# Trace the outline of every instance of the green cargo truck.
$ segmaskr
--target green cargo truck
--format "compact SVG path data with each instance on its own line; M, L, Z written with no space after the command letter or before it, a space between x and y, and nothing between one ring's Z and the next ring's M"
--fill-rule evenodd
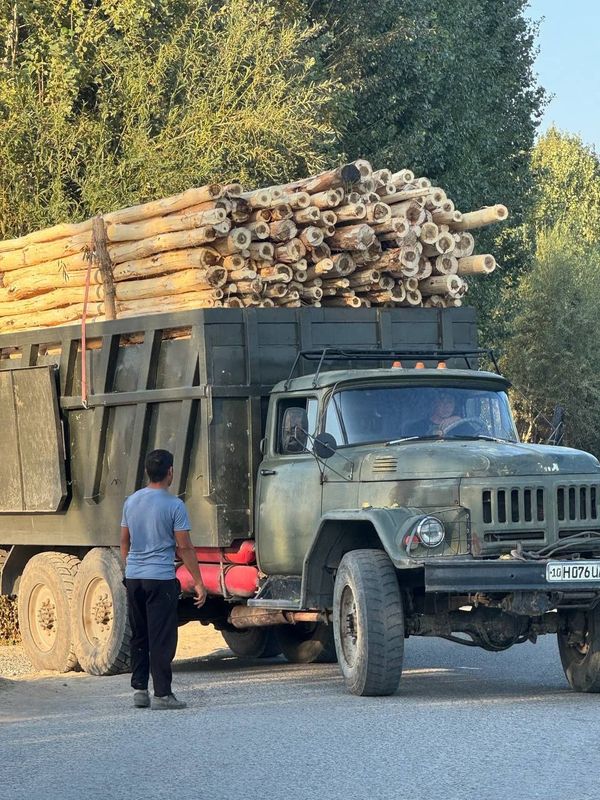
M520 444L507 400L508 380L482 369L472 309L214 309L89 324L83 353L81 328L73 326L0 336L0 415L4 444L0 470L0 541L4 550L1 593L18 595L19 620L25 647L35 667L65 671L79 665L94 675L127 670L129 634L118 544L121 507L125 497L144 484L144 454L158 446L175 452L174 492L186 501L193 527L192 536L210 597L202 610L192 606L188 571L180 565L180 619L215 624L235 653L256 658L280 653L295 662L337 661L351 693L383 696L398 689L406 637L430 634L495 652L548 633L556 634L568 683L578 691L600 691L600 464L593 455L563 447Z

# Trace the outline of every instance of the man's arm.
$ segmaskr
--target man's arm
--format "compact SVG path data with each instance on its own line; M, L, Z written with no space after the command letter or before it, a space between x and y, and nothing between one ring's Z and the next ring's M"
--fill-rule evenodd
M125 565L127 556L129 552L130 548L130 535L129 528L125 526L121 526L120 545L121 557L124 565Z
M193 578L196 597L193 603L198 607L202 606L206 599L207 593L200 572L195 550L190 538L190 534L188 530L176 530L174 534L176 542L176 553L188 570Z

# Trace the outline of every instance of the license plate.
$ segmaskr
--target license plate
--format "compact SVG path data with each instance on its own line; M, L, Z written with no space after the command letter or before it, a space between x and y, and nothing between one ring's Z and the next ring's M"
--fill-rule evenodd
M549 582L573 582L600 581L600 561L559 562L551 562L546 565L546 580Z

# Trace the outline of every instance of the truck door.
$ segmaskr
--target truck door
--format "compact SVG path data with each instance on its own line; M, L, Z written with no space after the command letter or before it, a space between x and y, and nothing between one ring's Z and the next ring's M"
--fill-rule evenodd
M267 574L301 575L305 555L313 537L321 512L321 483L319 467L310 450L310 441L297 442L289 423L302 428L300 411L304 416L307 432L312 435L316 431L318 403L316 397L294 395L279 397L271 408L267 429L266 451L259 469L257 492L258 501L256 514L257 552L260 568Z

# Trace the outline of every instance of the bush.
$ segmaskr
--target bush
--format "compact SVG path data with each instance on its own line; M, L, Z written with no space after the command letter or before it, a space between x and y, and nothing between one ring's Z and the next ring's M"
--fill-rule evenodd
M9 645L18 643L20 639L17 615L17 601L15 596L0 596L0 645Z

